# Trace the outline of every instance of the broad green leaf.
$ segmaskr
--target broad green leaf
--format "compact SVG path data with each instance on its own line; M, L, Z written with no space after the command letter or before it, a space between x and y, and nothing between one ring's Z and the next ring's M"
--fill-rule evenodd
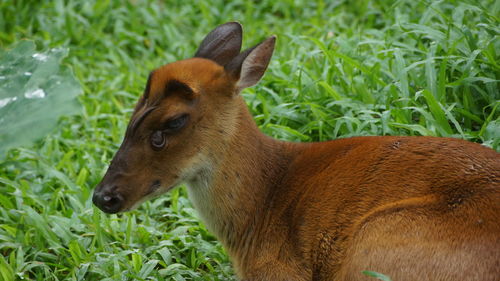
M43 52L36 52L34 43L30 41L22 41L9 51L0 52L0 157L4 157L5 151L10 148L23 145L27 145L50 132L56 125L58 118L62 115L78 113L81 108L75 97L81 92L81 87L69 69L61 66L61 61L67 54L67 49L53 49Z

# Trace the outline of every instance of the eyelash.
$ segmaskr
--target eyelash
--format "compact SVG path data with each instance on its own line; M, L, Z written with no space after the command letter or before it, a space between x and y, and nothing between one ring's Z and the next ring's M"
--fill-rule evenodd
M164 131L168 132L171 131L176 131L184 127L187 122L188 116L187 114L184 114L180 116L169 120L170 121L165 122L164 129Z

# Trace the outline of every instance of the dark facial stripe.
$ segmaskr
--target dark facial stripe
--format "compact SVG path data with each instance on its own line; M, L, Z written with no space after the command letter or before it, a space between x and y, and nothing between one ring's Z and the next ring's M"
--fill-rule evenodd
M146 86L144 93L144 100L148 99L149 98L151 83L152 77L154 73L154 71L153 71L149 74Z
M127 133L128 135L132 135L143 121L152 111L158 107L157 105L160 101L159 99L154 103L148 107L147 101L149 97L152 77L155 71L152 71L149 75L143 97L144 103L143 107L147 107L138 117L131 121ZM162 99L166 97L170 94L176 92L184 93L186 98L191 99L194 97L194 91L186 84L177 80L170 80L166 85L165 89L165 93L162 97Z
M186 98L191 99L194 97L194 91L186 84L180 81L173 79L175 80L171 80L166 84L164 97L165 97L175 92L181 93L185 95Z
M146 108L138 117L133 120L132 121L129 128L130 134L133 134L136 130L140 124L146 117L147 115L157 108L156 106L153 106Z
M143 121L148 114L156 108L156 106L152 106L148 108L147 108L136 118L130 122L127 132L127 134L133 134L142 121ZM136 109L137 111L140 107L144 107L149 106L146 104L150 94L151 84L152 77L155 71L151 71L148 77L146 85L141 102L137 105Z

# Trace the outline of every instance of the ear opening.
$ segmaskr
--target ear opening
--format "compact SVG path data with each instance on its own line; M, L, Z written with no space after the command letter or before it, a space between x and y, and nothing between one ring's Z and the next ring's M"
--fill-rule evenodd
M203 40L194 56L195 57L205 58L214 61L220 65L223 66L230 62L235 57L239 54L242 43L242 26L237 22L228 22L217 27L208 34Z
M238 93L243 89L257 84L263 76L268 66L274 50L276 38L276 36L271 36L259 44L242 52L232 60L225 66L226 71L232 75L237 80L236 87Z

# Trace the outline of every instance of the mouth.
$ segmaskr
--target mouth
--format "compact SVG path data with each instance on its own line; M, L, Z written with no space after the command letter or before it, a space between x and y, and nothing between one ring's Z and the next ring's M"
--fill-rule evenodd
M179 180L175 182L171 185L167 186L162 185L161 180L154 180L146 189L140 196L137 201L133 202L126 202L125 198L115 188L113 190L103 191L98 189L98 186L94 192L93 201L96 206L104 212L110 214L114 214L126 212L131 211L139 207L143 203L154 198L171 190L179 184ZM114 197L122 199L118 201L122 204L110 204L114 200L109 199L105 199L108 197ZM106 205L112 205L111 207Z
M154 193L159 189L160 189L161 185L161 184L160 180L155 180L151 185L144 196L147 196Z
M137 201L130 206L119 212L126 212L131 211L136 209L143 203L147 201L157 197L171 190L176 186L177 186L177 183L170 186L166 188L162 188L161 184L159 181L155 181L150 187L143 197L142 197Z

